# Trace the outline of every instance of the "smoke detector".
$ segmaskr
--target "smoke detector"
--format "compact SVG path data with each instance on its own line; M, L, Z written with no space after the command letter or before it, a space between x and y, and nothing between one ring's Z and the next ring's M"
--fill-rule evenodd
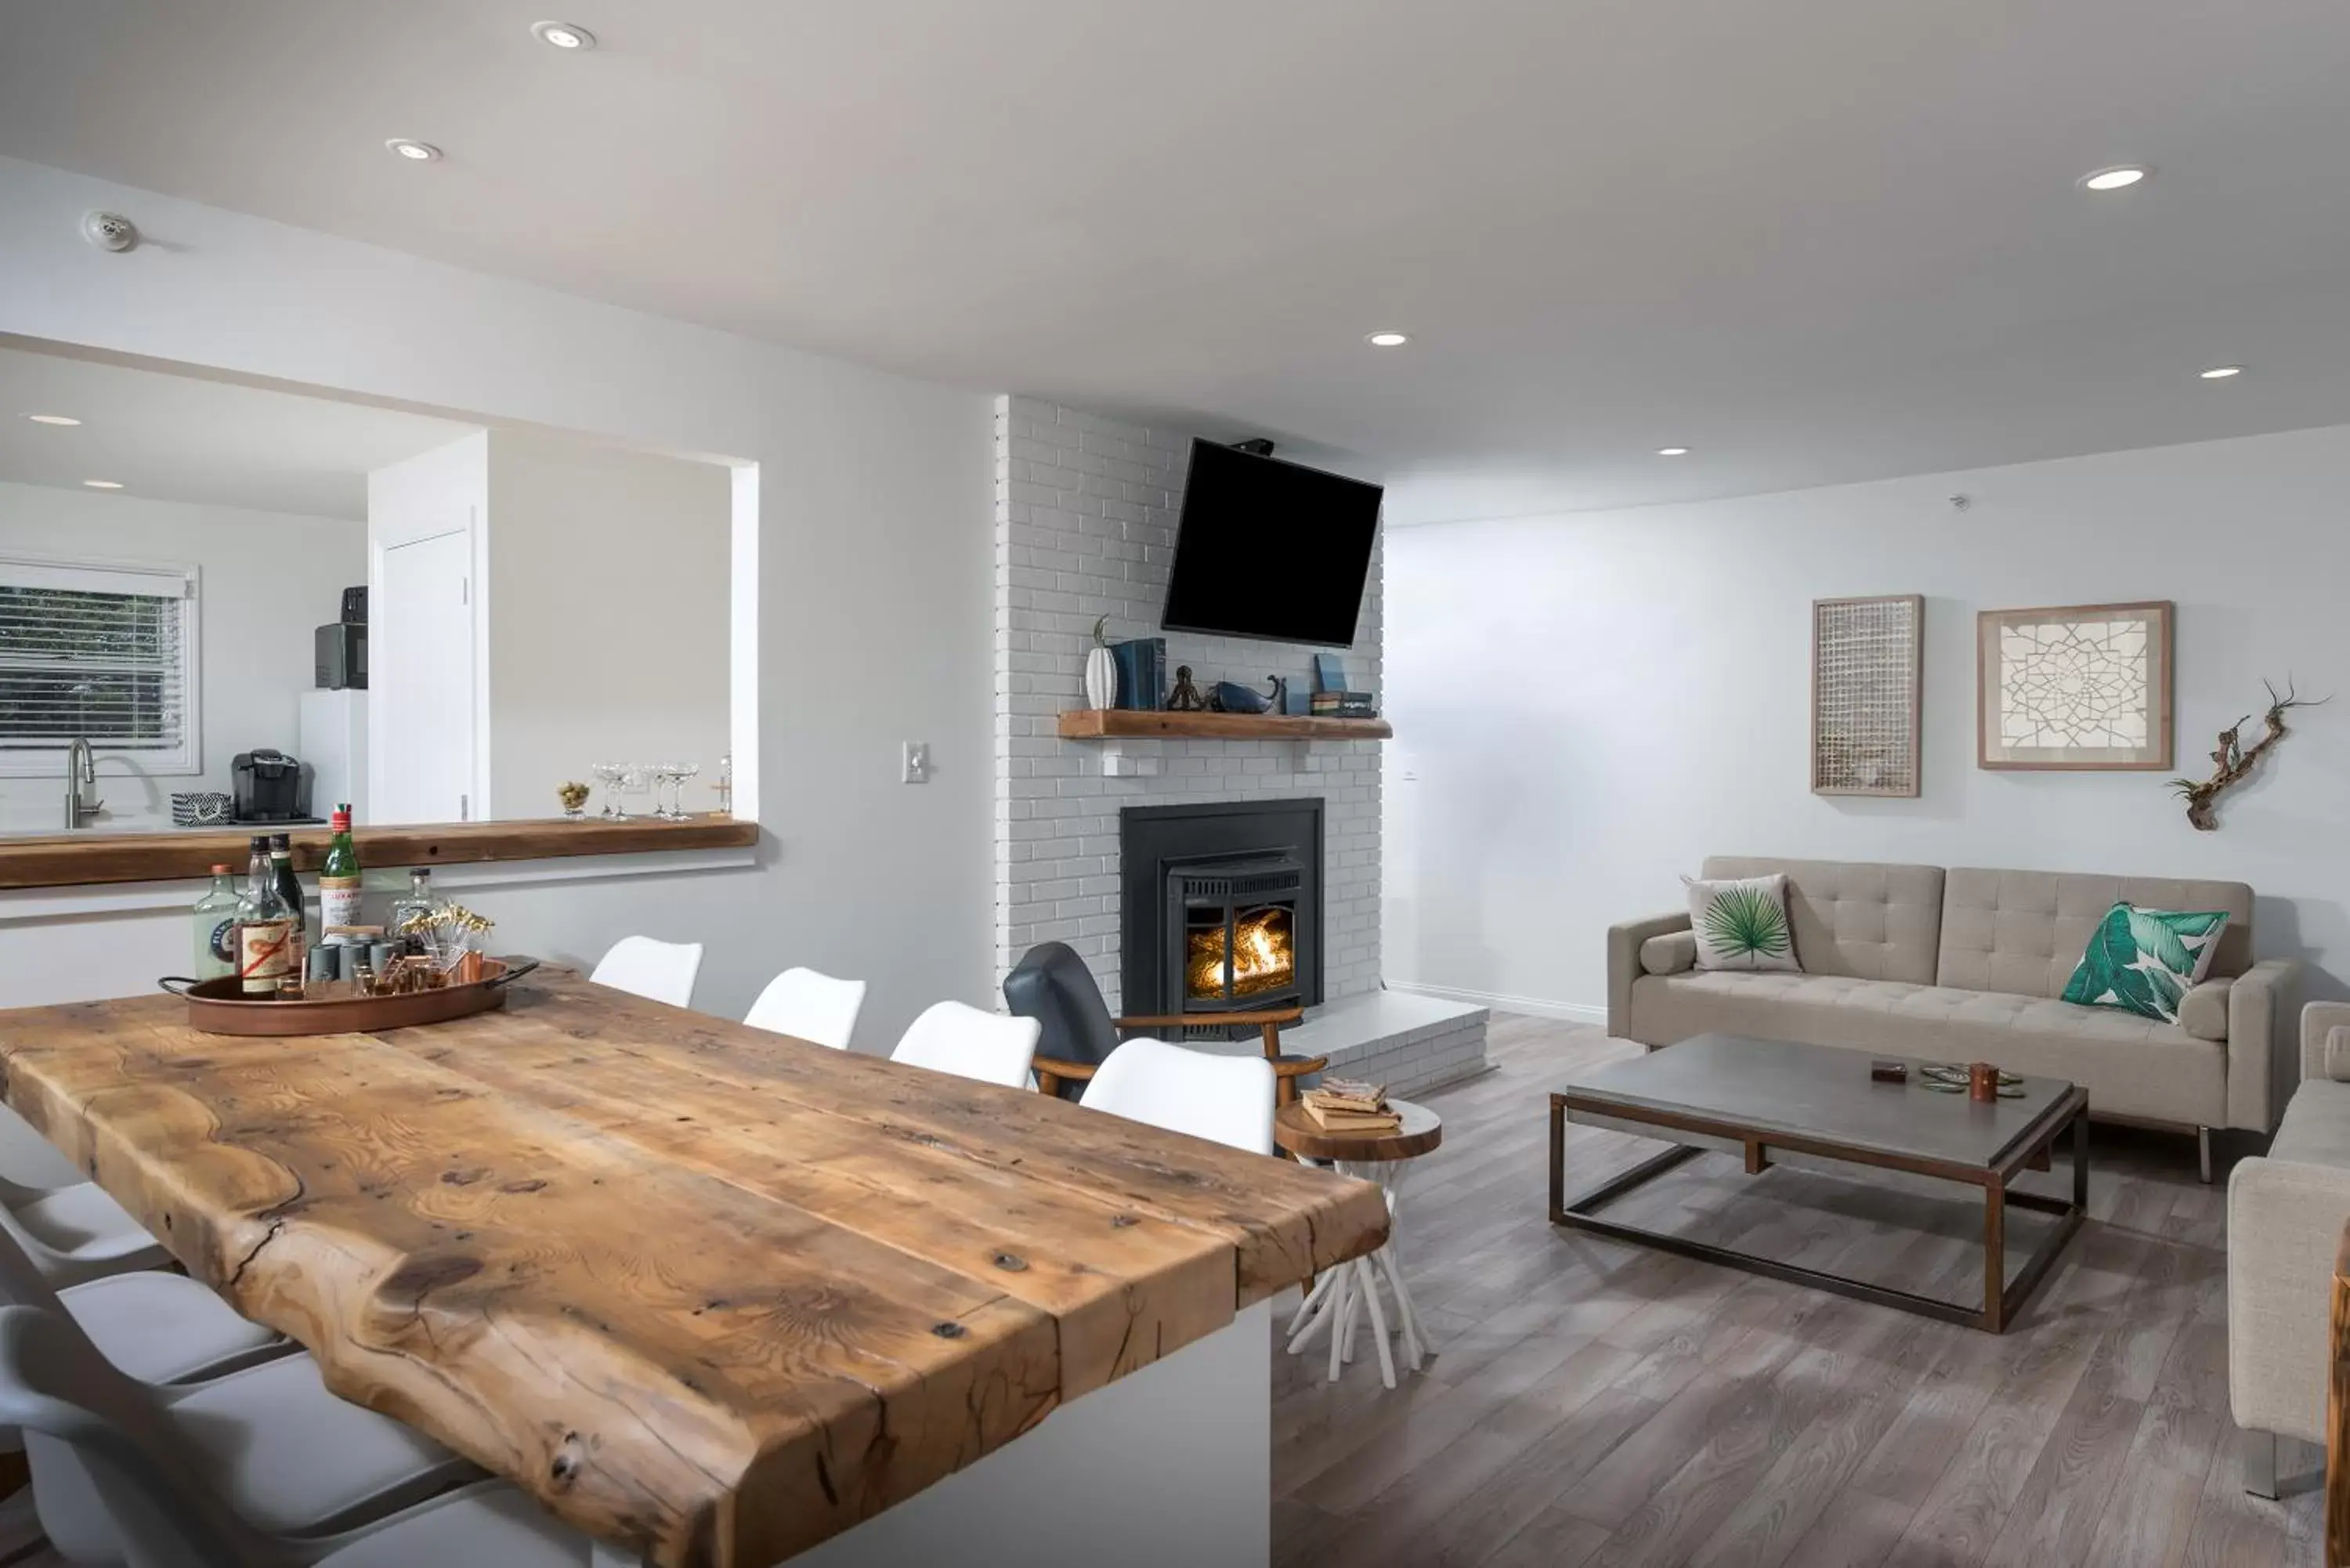
M93 246L110 253L129 252L138 244L140 236L135 224L129 218L118 213L101 211L93 211L85 214L80 226L82 235Z

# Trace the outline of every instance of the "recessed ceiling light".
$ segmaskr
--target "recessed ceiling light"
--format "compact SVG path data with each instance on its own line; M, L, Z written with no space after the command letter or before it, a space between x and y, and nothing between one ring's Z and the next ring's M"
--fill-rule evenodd
M1408 335L1401 332L1388 330L1370 333L1367 337L1366 341L1374 347L1391 348L1403 346L1409 341Z
M54 426L69 427L81 425L82 421L78 418L57 414L34 413L24 416L31 421Z
M1679 457L1690 455L1692 449L1681 446L1669 446L1657 449L1656 455L1662 457Z
M86 487L101 490L120 490L124 485L120 482L92 479L81 482Z
M2228 365L2209 369L2199 373L2201 379L2215 380L2231 379L2243 373L2244 367L2238 365Z
M567 22L547 20L534 23L529 31L541 41L558 49L584 52L596 47L595 36L586 28Z
M413 139L398 137L386 140L386 148L403 159L419 162L439 161L442 156L441 150L432 144Z
M2082 187L2092 192L2105 192L2126 188L2144 181L2151 171L2143 166L2124 165L2099 170L2083 177L2079 182Z

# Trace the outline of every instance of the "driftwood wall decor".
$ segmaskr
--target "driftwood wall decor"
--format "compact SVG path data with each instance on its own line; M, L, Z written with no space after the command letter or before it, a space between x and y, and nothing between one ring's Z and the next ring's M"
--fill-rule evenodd
M2210 754L2216 769L2210 779L2199 782L2183 777L2172 780L2169 786L2186 801L2189 823L2199 831L2214 831L2218 826L2215 810L2218 795L2250 775L2261 758L2289 732L2282 715L2292 708L2319 704L2331 699L2299 700L2289 678L2287 692L2280 696L2270 682L2264 682L2272 701L2265 712L2263 735L2248 749L2241 743L2241 731L2251 719L2249 713L2219 734L2217 749Z

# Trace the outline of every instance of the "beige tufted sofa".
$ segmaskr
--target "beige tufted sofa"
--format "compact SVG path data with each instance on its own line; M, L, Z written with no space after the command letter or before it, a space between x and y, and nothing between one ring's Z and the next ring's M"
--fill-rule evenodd
M2251 889L2241 883L1811 860L1709 857L1701 869L1708 880L1785 873L1799 973L1699 971L1687 911L1612 926L1608 935L1609 1033L1657 1047L1707 1032L1810 1043L1913 1059L1991 1061L2012 1071L2065 1078L2087 1088L2094 1116L2197 1129L2208 1181L2211 1127L2272 1131L2295 1076L2278 1023L2287 1016L2295 965L2287 960L2253 961ZM2189 992L2178 1025L2057 1000L2097 922L2117 900L2168 909L2224 909L2231 916L2206 981Z

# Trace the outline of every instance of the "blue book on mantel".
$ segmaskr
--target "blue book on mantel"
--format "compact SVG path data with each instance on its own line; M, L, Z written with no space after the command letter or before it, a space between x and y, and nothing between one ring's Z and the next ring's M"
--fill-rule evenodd
M1117 670L1116 706L1120 710L1156 711L1161 707L1165 687L1165 639L1159 637L1123 640L1109 646Z

